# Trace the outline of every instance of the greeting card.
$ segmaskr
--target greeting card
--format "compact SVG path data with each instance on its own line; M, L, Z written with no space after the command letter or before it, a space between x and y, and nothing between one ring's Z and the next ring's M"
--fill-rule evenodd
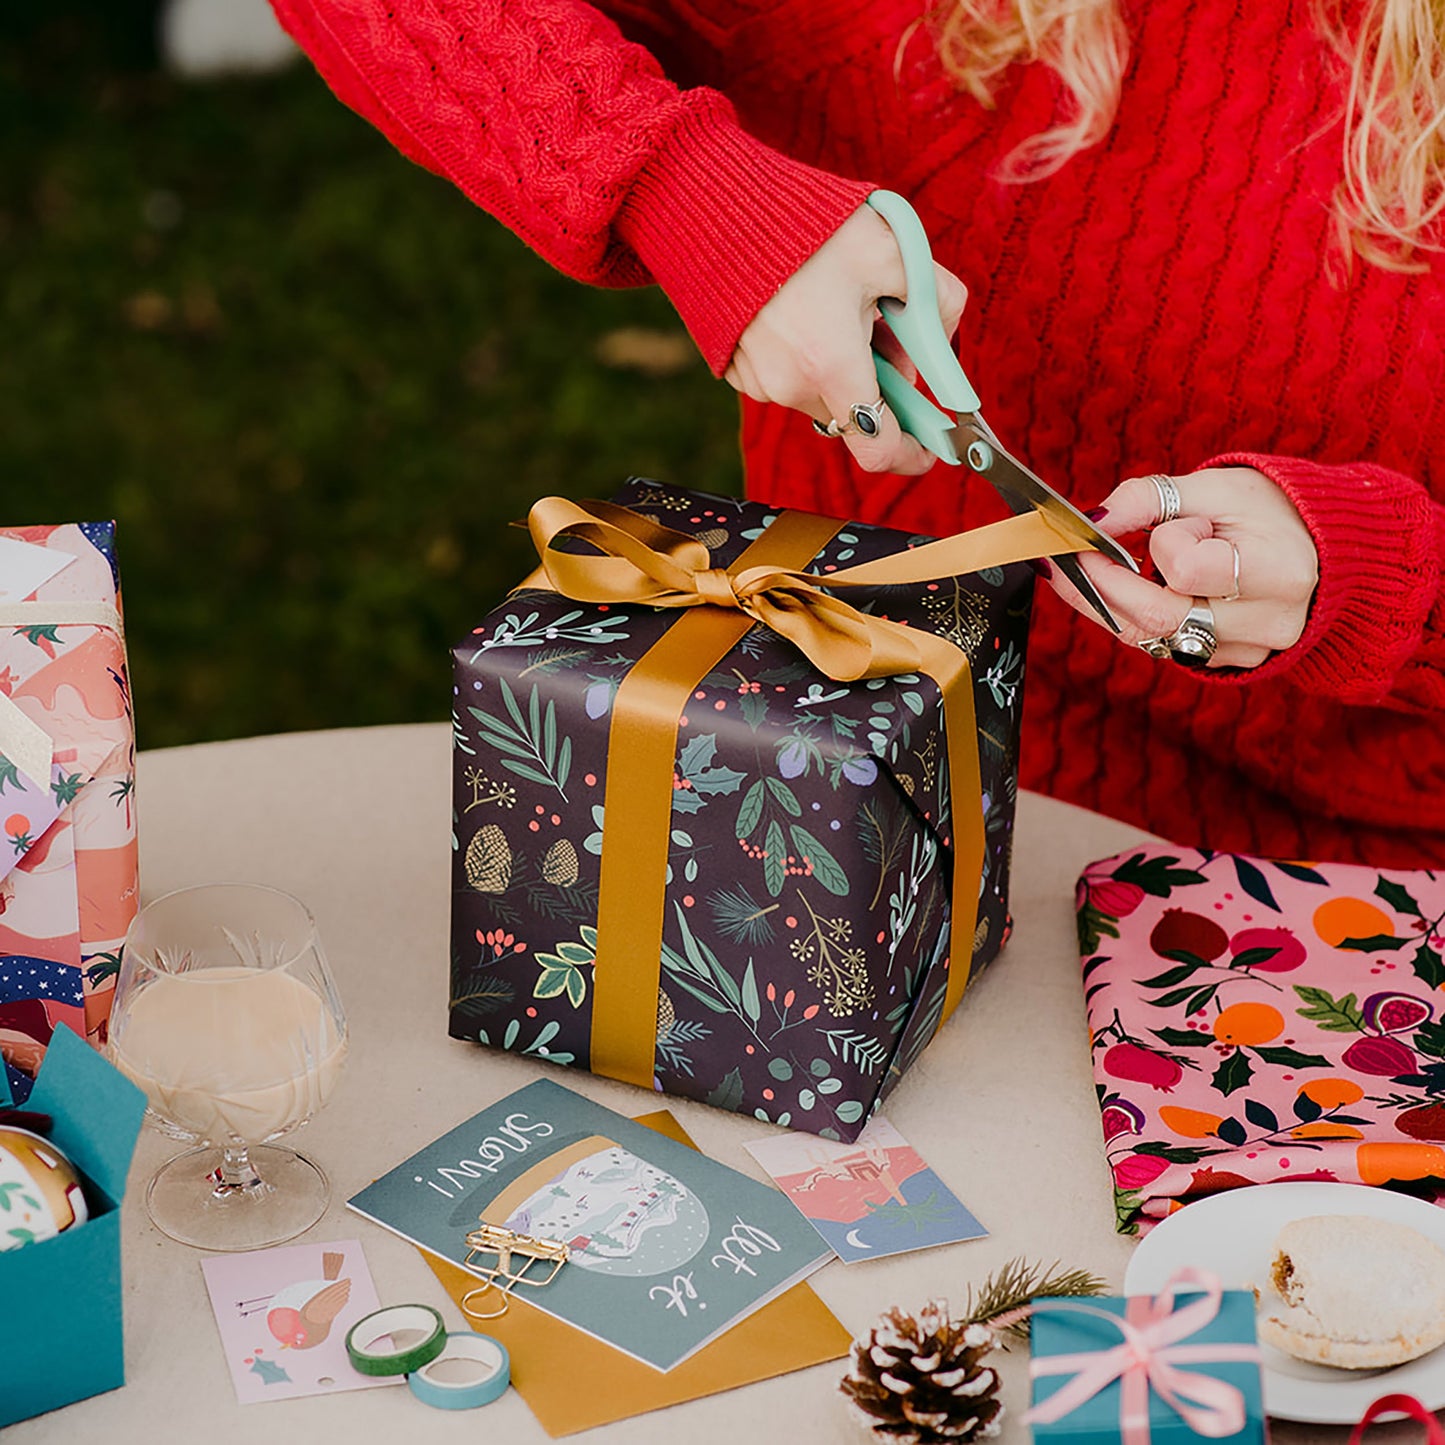
M670 1369L830 1258L830 1252L778 1192L546 1079L516 1092L439 1138L348 1201L351 1208L445 1260L465 1267L469 1250L466 1237L481 1221L529 1237L568 1245L569 1259L544 1288L521 1288L528 1302L659 1370ZM496 1293L478 1307L495 1307Z
M892 1125L876 1117L852 1144L836 1143L798 1133L771 1137L744 1145L845 1263L982 1237L988 1232Z

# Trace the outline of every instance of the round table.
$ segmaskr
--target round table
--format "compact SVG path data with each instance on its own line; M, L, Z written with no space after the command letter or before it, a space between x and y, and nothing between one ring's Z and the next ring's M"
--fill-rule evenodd
M468 1326L415 1249L346 1209L345 1199L448 1128L542 1074L629 1116L666 1102L706 1154L760 1179L765 1176L742 1146L768 1127L736 1115L449 1039L447 1032L450 728L429 724L282 735L142 753L138 776L143 898L200 882L245 879L292 891L313 909L349 1016L352 1051L333 1101L299 1135L299 1147L327 1171L334 1187L331 1209L304 1240L361 1239L382 1301L432 1303L454 1330ZM1072 889L1082 866L1146 838L1138 829L1027 792L1019 798L1012 899L1016 933L886 1105L885 1114L993 1233L983 1240L846 1266L834 1261L810 1277L816 1291L855 1336L895 1303L913 1310L936 1296L961 1304L969 1287L1015 1256L1091 1268L1119 1286L1133 1242L1117 1235L1090 1066L1074 931ZM176 1146L147 1129L136 1154L123 1216L127 1386L11 1428L6 1442L220 1442L415 1441L547 1440L515 1390L481 1413L429 1411L401 1387L243 1406L236 1403L201 1275L201 1255L158 1234L144 1213L144 1184ZM589 1442L863 1441L836 1389L841 1360L600 1428ZM999 1359L1007 1414L1001 1440L1026 1442L1027 1348ZM1276 1445L1345 1439L1346 1430L1279 1424ZM1371 1441L1414 1441L1419 1433L1400 1424L1372 1432Z

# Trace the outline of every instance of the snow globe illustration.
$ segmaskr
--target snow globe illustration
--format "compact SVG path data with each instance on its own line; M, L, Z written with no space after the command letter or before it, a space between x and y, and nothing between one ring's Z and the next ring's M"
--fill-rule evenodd
M569 1264L603 1275L637 1277L676 1272L706 1244L710 1223L704 1203L678 1179L605 1136L593 1134L568 1142L516 1179L482 1210L482 1218L524 1235L568 1244Z

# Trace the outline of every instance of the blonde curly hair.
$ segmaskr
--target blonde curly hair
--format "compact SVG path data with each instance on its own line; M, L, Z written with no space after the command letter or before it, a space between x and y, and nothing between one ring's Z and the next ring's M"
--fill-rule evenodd
M1340 56L1347 77L1342 146L1342 177L1333 200L1345 250L1390 270L1426 270L1425 254L1445 250L1436 224L1445 208L1445 0L1315 0L1320 33ZM953 81L986 106L992 106L1001 72L1016 62L1040 61L1058 76L1064 90L1058 122L1023 143L1005 160L1002 175L1021 182L1052 173L1079 151L1100 141L1112 123L1130 47L1119 0L941 0L934 17L941 58Z

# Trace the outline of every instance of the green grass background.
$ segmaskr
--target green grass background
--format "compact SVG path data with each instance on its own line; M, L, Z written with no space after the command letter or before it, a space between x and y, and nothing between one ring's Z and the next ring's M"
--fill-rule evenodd
M605 496L634 472L733 494L740 488L735 398L680 341L682 327L659 291L593 291L557 274L445 183L412 165L334 98L306 62L273 77L189 85L159 75L145 0L97 0L0 26L0 524L116 518L139 734L143 748L275 731L446 718L450 699L449 648L529 569L527 536L510 526L538 495ZM608 360L619 329L641 327L645 345L682 359L656 375Z

